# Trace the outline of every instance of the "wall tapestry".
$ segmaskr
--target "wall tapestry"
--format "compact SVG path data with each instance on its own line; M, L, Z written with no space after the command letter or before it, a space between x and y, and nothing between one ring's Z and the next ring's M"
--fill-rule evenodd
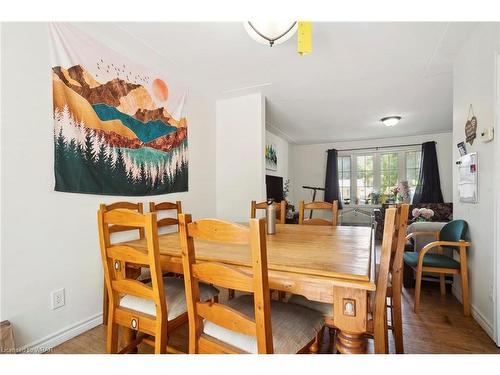
M183 111L187 91L173 83L168 75L155 72L122 56L98 42L71 25L58 23L50 25L53 60L52 69L55 158L55 191L96 194L135 196L188 191L188 163L187 120Z
M276 145L272 144L267 144L266 142L265 153L266 169L276 171L277 169L277 162L278 164L276 149Z

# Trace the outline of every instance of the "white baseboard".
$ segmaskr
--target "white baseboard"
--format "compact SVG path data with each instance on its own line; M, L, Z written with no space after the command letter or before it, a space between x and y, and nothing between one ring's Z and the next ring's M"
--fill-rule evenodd
M494 342L495 342L493 323L488 321L480 311L471 303L470 307L471 309L471 314L474 319L483 329ZM452 286L452 293L462 304L462 297L460 288L455 287L455 283Z
M23 353L43 353L97 326L102 324L102 313L100 313L87 319L86 319L57 332L46 336L41 339L35 341L20 348L19 351Z

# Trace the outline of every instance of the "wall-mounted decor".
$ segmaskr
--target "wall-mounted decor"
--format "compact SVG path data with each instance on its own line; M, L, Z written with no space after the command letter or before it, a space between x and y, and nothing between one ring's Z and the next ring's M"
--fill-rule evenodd
M470 104L469 109L467 120L465 127L466 142L467 142L471 145L472 145L474 140L476 137L477 127L477 123L478 125L477 119L474 114L474 110L473 109L472 104Z
M460 202L471 203L478 203L478 158L477 152L472 153L460 157L456 163L459 169L458 178L458 193Z
M55 151L55 190L65 192L133 196L163 194L188 190L188 165L187 120L183 111L187 90L174 84L168 75L158 73L122 56L91 38L77 28L67 24L50 24L53 61L52 70L54 135ZM141 61L141 56L137 54L137 61Z
M277 169L277 165L278 161L277 158L276 145L271 143L266 143L265 152L266 169L274 171L278 170Z
M464 156L467 152L466 151L466 146L464 142L461 142L457 144L458 149L460 154L460 156Z

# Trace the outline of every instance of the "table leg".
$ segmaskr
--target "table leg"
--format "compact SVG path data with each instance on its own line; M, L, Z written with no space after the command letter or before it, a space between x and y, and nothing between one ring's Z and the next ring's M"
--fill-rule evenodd
M338 329L336 346L337 352L348 354L359 354L367 352L367 338L365 334L367 330L366 321L367 323L367 291L362 289L339 287L333 287L334 325Z
M351 333L342 331L338 331L336 347L338 351L343 354L362 354L367 352L367 339L363 333Z

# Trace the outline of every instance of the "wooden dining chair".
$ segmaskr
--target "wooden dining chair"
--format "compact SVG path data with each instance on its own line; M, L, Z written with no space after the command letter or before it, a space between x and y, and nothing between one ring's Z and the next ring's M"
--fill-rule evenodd
M294 306L278 301L271 301L268 280L266 240L264 219L250 219L250 227L212 219L208 219L191 222L191 215L179 214L182 257L189 318L189 353L293 353L309 351L317 352L321 338L323 319L321 314L300 306ZM251 254L251 263L252 267L250 271L214 261L196 261L195 240L220 242L221 246L232 245L237 250L248 250ZM199 281L203 281L253 294L240 296L228 301L226 305L218 303L201 301L199 297Z
M100 209L104 211L110 211L116 209L126 209L134 211L139 213L143 213L143 203L121 202L116 202L111 204L101 204ZM144 238L144 228L140 227L135 227L114 225L109 227L110 234L122 232L138 231L138 238ZM105 281L104 279L103 286L103 324L106 325L108 320L109 302L109 298ZM136 278L140 276L141 272L141 267L129 265L126 270L129 277Z
M304 201L299 201L299 225L328 225L337 226L338 220L338 202L339 201L335 200L331 203L327 202L316 202L304 203ZM328 220L323 218L314 218L306 219L304 213L305 210L330 210L332 214L332 219Z
M406 234L408 222L409 204L398 204L396 213L394 237L393 239L390 263L390 276L388 281L387 296L390 302L389 306L391 313L391 328L393 332L395 344L395 349L397 354L404 354L404 346L402 322L402 296L403 274L403 256L406 243Z
M157 213L163 211L175 211L175 217L167 217L159 219L157 223L158 228L171 226L174 225L178 226L178 214L182 213L182 205L181 201L176 201L176 203L168 202L163 202L159 203L151 202L149 204L149 211Z
M277 223L281 224L285 224L286 222L286 208L287 204L285 200L282 200L279 204L275 202L273 202L273 204L276 208L277 216ZM263 202L257 203L256 201L252 201L251 204L251 213L250 217L252 218L256 218L257 209L267 209L267 205L268 206L267 202Z
M276 207L277 221L278 224L286 224L286 213L287 201L283 200L278 204L275 202L272 203ZM256 201L251 201L251 217L252 219L256 218L257 209L261 209L266 210L268 205L267 202L256 203ZM277 292L277 296L278 300L283 301L286 297L286 292L282 291L278 291L271 290L271 294ZM229 299L234 298L235 290L229 290Z
M187 311L183 280L170 277L163 277L160 262L156 213L143 214L126 209L119 209L107 210L101 206L98 212L99 239L106 284L110 301L108 317L106 353L126 353L136 349L138 344L144 342L153 346L156 354L165 353L168 348L168 333L187 321ZM116 226L126 228L137 228L143 231L147 245L147 249L142 251L119 243L111 244L111 229ZM147 284L143 283L128 275L126 270L129 263L150 268L151 282ZM212 298L218 294L218 290L205 284L200 284L200 300L204 301ZM126 345L118 351L118 327L123 327L128 340ZM178 352L174 348L169 351ZM167 312L167 299L169 308Z
M391 257L395 235L396 208L391 208L386 210L386 214L384 224L384 231L379 264L373 268L375 274L376 286L376 293L369 296L368 313L367 334L375 338L375 353L388 353L387 336L387 305L386 300L389 288L389 271L391 267ZM342 333L334 334L337 330L333 320L333 309L336 307L329 303L323 303L315 301L311 301L300 295L293 295L287 303L300 305L319 312L324 316L325 324L330 329L331 335L330 339L332 345L337 340L344 340ZM375 244L373 243L373 251L375 251Z
M437 240L426 245L419 251L410 251L404 252L404 262L416 272L415 297L414 310L416 314L419 310L422 275L423 272L436 273L440 274L440 283L441 295L445 295L446 291L445 284L445 274L456 274L461 276L463 310L464 316L470 316L470 304L469 297L467 257L466 250L471 244L465 240L468 228L467 222L463 220L454 220L449 222L436 234ZM444 255L443 249L451 250L452 252L457 251L459 256L459 261L455 260L452 256ZM426 232L415 232L407 235L406 240L413 238L416 244L416 236L423 234L430 235ZM438 253L429 253L429 251L436 248Z
M384 224L384 229L382 243L380 250L380 259L378 267L376 267L376 292L369 295L370 302L368 305L371 315L367 323L367 330L374 336L374 351L378 354L388 354L388 334L387 311L387 292L389 281L394 238L395 234L397 208L390 208L386 210Z

